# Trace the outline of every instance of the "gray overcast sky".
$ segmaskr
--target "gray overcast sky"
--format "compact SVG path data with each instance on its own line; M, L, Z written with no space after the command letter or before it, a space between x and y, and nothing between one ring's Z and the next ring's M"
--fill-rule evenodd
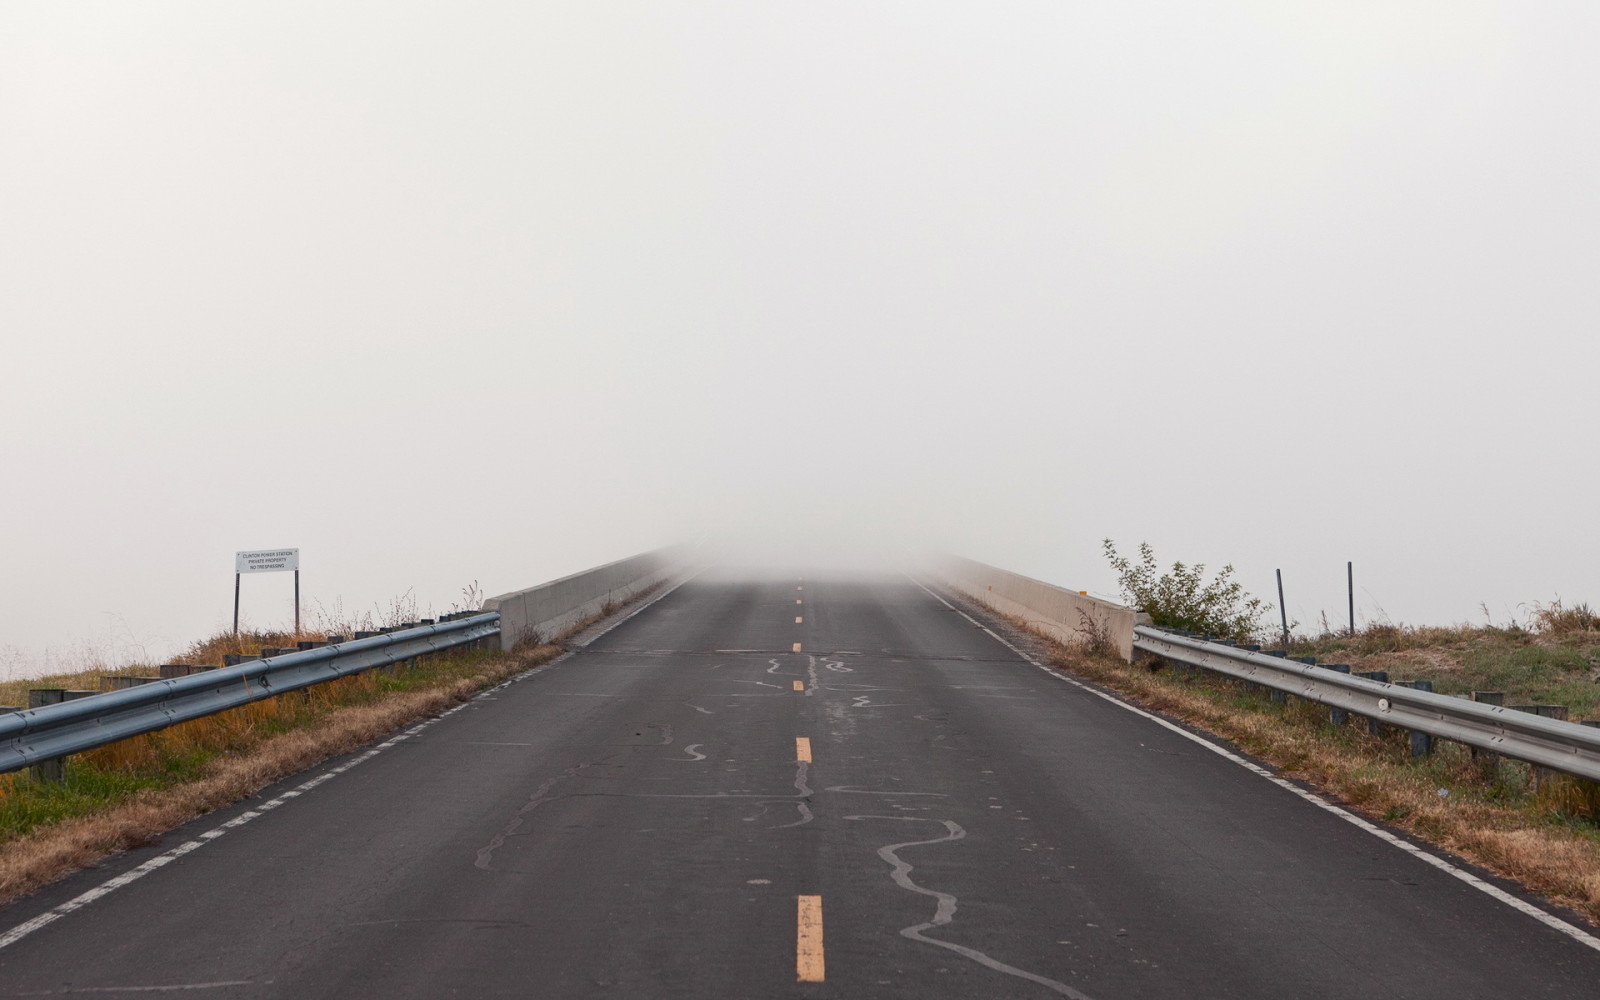
M1152 541L1162 558L1233 564L1264 597L1283 566L1291 614L1308 624L1342 609L1344 560L1356 561L1361 615L1452 622L1555 597L1600 602L1595 514L1596 234L1600 231L1599 6L1582 2L842 3L22 3L0 5L0 647L12 668L85 651L155 656L228 622L234 549L301 546L308 597L358 610L408 589L441 611L475 578L491 595L684 537L720 532L782 550L931 543L1071 587L1114 591L1098 540ZM246 579L246 615L261 624L288 618L287 577Z

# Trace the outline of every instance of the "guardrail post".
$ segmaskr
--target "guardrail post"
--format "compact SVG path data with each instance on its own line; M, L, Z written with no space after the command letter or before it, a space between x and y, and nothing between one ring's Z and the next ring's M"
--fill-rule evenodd
M1567 721L1570 713L1567 705L1514 705L1509 707L1513 710L1526 712L1549 718ZM1549 768L1533 764L1532 769L1535 794L1539 791L1546 780L1554 776L1557 772Z
M1270 699L1273 704L1278 705L1287 705L1289 702L1289 697L1287 693L1276 688L1270 688ZM1287 658L1288 654L1288 650L1268 650L1268 655L1280 658Z
M66 757L62 756L39 761L29 768L30 775L34 780L42 782L64 782ZM61 689L33 689L28 692L28 708L36 708L59 703L81 696L83 693Z
M1416 757L1428 756L1433 750L1433 735L1415 730L1408 731L1411 756ZM1432 682L1424 680L1394 682L1398 686L1430 692L1434 689Z
M1262 647L1258 644L1242 643L1229 643L1236 648L1244 651L1255 652L1260 652ZM1243 681L1244 685L1247 691L1254 693L1259 693L1263 691L1264 687L1258 683L1250 681ZM1209 641L1216 641L1209 637L1204 637Z
M1498 774L1500 755L1491 751L1482 750L1474 746L1469 746L1470 755L1486 778L1493 776ZM1504 692L1474 690L1471 696L1474 702L1499 706L1504 706Z
M1366 671L1362 672L1355 672L1354 676L1370 679L1382 683L1389 683L1389 674L1385 671ZM1368 734L1374 737L1380 736L1382 731L1382 725L1376 718L1368 717L1367 722Z
M201 665L185 664L162 664L159 669L159 675L161 679L168 679L188 676L214 670L221 669L220 665L210 664Z
M64 780L64 758L51 758L32 765L28 771L33 780L44 782L59 782ZM28 708L35 708L64 701L64 689L33 689L28 692Z
M1348 723L1349 712L1341 708L1329 708L1329 723L1338 728L1344 727ZM1324 664L1322 668L1349 675L1352 668L1347 664ZM1316 657L1303 657L1300 661L1315 665Z
M157 682L163 678L157 676L136 676L120 675L102 677L102 684L108 690L122 690L143 685L143 684Z

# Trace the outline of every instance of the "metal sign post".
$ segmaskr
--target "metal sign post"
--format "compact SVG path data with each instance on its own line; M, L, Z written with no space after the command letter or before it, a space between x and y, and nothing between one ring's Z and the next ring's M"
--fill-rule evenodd
M299 552L297 548L271 550L241 551L236 553L236 573L233 632L237 637L239 630L240 583L243 574L252 573L292 571L294 575L294 610L295 632L299 634L301 621L300 597Z
M1283 638L1283 642L1285 650L1289 649L1290 639L1283 585L1281 569L1276 570Z
M1350 635L1354 637L1356 630L1353 585L1353 561L1347 563L1347 589L1349 604L1349 625Z

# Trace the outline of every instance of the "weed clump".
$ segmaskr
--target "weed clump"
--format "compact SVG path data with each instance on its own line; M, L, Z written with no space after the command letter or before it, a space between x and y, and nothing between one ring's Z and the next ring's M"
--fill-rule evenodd
M1558 598L1547 604L1534 604L1532 619L1538 631L1547 635L1559 637L1589 633L1600 633L1600 616L1583 601L1568 607Z
M1239 582L1233 579L1234 568L1228 564L1210 581L1205 580L1205 565L1176 562L1164 573L1158 567L1152 546L1141 542L1137 562L1121 555L1111 539L1103 539L1103 550L1118 579L1124 598L1134 606L1150 615L1153 624L1224 638L1248 640L1263 632L1262 619L1272 608L1268 603L1247 593Z

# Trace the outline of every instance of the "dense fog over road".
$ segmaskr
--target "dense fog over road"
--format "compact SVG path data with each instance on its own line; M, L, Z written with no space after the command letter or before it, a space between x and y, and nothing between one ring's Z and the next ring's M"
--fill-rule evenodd
M235 549L299 546L308 603L361 611L406 592L441 613L475 580L491 595L680 539L726 539L773 562L945 548L1071 587L1115 594L1099 540L1221 566L1266 597L1281 566L1302 626L1342 612L1345 560L1356 562L1359 615L1425 623L1521 615L1524 601L1600 599L1594 505L1596 259L1600 11L1588 3L625 3L51 3L0 11L0 470L0 674L88 656L156 657L229 621ZM287 577L245 579L248 622L288 621Z

